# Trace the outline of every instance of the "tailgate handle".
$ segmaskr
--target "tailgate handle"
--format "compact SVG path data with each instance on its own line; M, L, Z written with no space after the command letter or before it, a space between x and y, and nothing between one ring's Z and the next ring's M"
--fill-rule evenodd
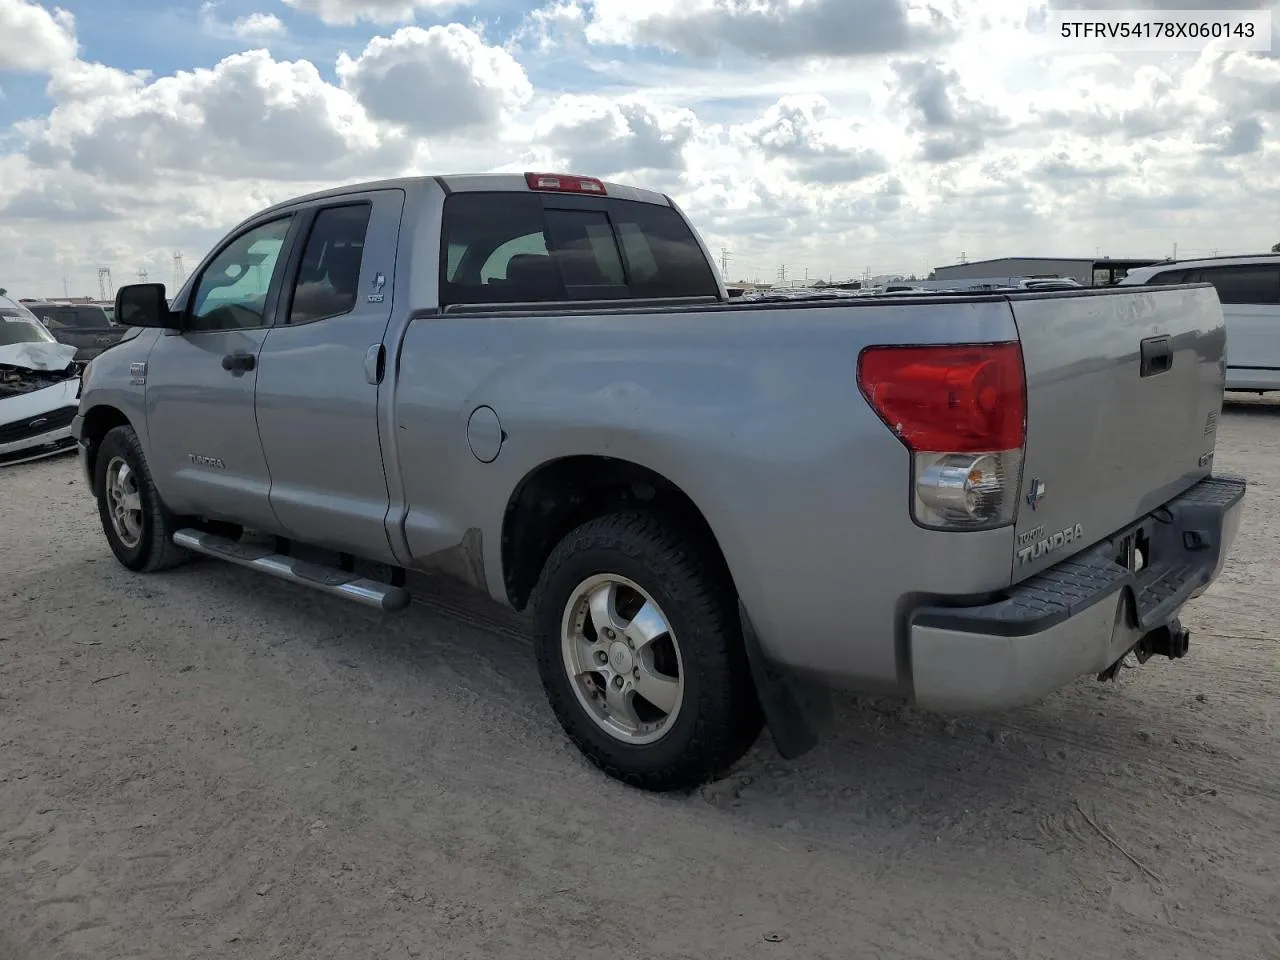
M253 370L257 364L254 354L242 352L237 352L223 356L221 363L223 369L232 372L241 372Z
M1172 368L1173 356L1169 335L1143 339L1140 344L1141 366L1140 374L1142 378L1153 376L1167 371Z

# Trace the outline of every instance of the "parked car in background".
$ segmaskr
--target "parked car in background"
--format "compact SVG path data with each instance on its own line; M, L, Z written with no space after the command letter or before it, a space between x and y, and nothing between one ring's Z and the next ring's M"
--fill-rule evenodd
M1221 304L1227 331L1226 358L1226 390L1263 393L1280 389L1280 253L1263 254L1167 262L1132 270L1118 282L1120 286L1173 284L1207 282L1215 287Z
M83 364L75 360L76 348L58 342L26 307L0 295L0 467L74 450L75 442L70 433L70 426L77 411L80 374Z
M1219 300L1208 286L875 297L729 298L706 248L675 203L663 194L584 177L532 174L409 178L343 187L291 200L255 214L222 238L171 301L160 284L129 285L117 293L117 317L143 331L88 364L75 432L108 547L127 569L157 572L196 552L385 611L405 608L409 569L445 570L517 609L529 609L542 686L569 739L609 775L655 790L696 785L740 758L767 723L784 756L814 745L813 685L905 696L931 711L990 710L1036 700L1082 675L1114 676L1127 655L1183 657L1189 645L1178 611L1219 575L1239 522L1245 481L1212 475L1225 337Z
M45 301L26 304L58 341L76 348L76 359L86 361L118 342L125 336L128 328L116 324L113 320L114 308L109 312L100 304Z

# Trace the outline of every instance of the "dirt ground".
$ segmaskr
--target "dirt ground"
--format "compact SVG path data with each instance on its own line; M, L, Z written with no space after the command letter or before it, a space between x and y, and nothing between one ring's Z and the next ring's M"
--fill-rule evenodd
M22 465L0 473L0 960L144 958L670 958L1226 958L1280 958L1280 647L1273 615L1280 606L1280 527L1272 469L1280 473L1280 401L1233 404L1223 418L1217 464L1252 480L1240 539L1221 581L1188 610L1192 654L1179 664L1156 659L1107 686L1087 679L1029 709L952 721L881 701L842 700L835 732L800 762L782 762L766 735L730 778L691 796L650 796L617 785L587 767L563 737L544 703L520 624L492 607L447 594L391 619L211 560L148 578L129 574L112 559L73 458Z

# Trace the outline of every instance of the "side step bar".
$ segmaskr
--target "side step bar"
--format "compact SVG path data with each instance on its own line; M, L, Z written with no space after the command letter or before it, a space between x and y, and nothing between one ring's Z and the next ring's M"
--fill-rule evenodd
M196 553L224 560L386 612L405 609L412 598L406 589L361 577L354 573L276 553L269 546L262 544L248 544L194 529L181 529L172 536L175 545Z

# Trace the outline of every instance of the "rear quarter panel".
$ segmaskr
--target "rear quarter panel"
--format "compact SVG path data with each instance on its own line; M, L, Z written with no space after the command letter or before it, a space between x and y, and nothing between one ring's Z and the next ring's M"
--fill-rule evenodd
M906 671L895 637L909 592L976 593L1007 585L1012 530L940 535L914 526L908 509L910 466L907 452L864 401L856 382L857 357L863 345L894 342L998 341L1016 336L1007 301L886 303L721 308L683 312L619 312L586 316L439 316L414 319L404 333L393 408L398 480L406 500L405 539L415 561L456 550L469 530L483 542L484 578L493 597L505 599L499 548L504 508L520 480L543 463L571 455L607 455L651 468L683 489L703 511L722 549L765 648L781 662L865 689L900 690ZM494 463L481 464L467 448L466 423L472 411L483 404L496 410L508 438Z

